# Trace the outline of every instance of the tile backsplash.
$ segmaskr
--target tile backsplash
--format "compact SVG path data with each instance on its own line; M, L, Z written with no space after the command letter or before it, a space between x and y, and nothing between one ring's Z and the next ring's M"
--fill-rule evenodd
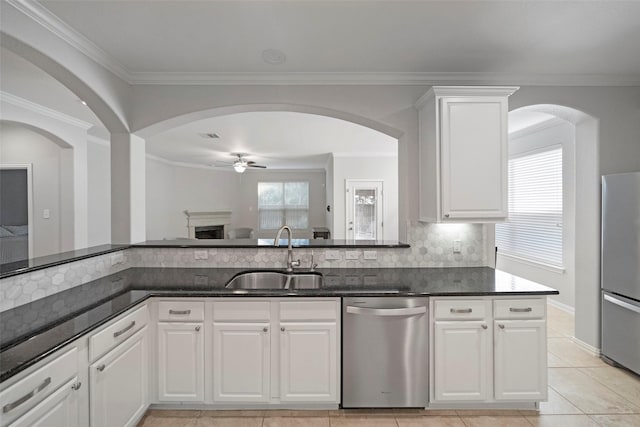
M0 311L4 311L86 283L131 267L164 267L207 268L223 267L246 268L285 268L286 248L235 249L151 248L133 248L122 251L123 261L112 266L113 255L119 252L102 255L11 277L0 279ZM314 261L321 268L379 268L402 267L466 267L487 265L487 254L485 250L485 227L479 224L418 224L410 226L408 231L410 248L344 249L313 249ZM309 268L311 261L311 249L294 248L294 256L302 261L301 268ZM364 259L364 251L375 251L376 260ZM327 259L328 250L338 254L338 259ZM456 239L461 243L460 253L453 252ZM346 259L347 252L356 255L357 259ZM196 250L200 258L203 252L207 252L205 259L196 259Z

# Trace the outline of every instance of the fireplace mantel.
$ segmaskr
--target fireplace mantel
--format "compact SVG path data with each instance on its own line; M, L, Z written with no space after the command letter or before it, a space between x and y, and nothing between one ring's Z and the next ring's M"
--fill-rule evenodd
M224 226L224 235L227 236L227 228L230 226L232 213L231 211L191 211L185 210L183 212L187 218L188 238L195 238L195 227L212 226Z

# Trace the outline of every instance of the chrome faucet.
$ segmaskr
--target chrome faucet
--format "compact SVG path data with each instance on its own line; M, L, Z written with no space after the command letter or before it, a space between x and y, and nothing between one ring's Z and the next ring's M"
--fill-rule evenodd
M293 267L299 267L301 263L299 259L297 260L293 260L292 239L292 231L290 227L284 224L278 231L274 240L274 246L279 247L279 242L282 232L286 230L288 234L288 248L287 263L287 267L286 272L293 272Z

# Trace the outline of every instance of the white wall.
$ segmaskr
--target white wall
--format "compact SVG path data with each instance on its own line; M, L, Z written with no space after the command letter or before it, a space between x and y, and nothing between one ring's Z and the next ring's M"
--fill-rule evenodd
M561 294L552 298L569 307L575 307L575 166L575 127L570 123L556 118L550 123L543 126L535 126L531 129L518 132L517 136L509 138L509 156L542 148L547 146L561 144L563 148L563 252L564 272L531 263L525 262L502 254L498 251L497 263L496 267L510 273L557 289Z
M43 256L73 249L73 234L74 214L73 197L69 198L69 193L73 195L73 176L67 172L73 169L71 148L63 148L60 141L55 141L23 125L12 123L0 123L0 163L32 163L33 189L33 257ZM50 219L43 219L43 210L50 209Z
M398 157L369 157L365 156L351 157L335 156L333 166L333 189L334 204L333 239L346 239L346 198L345 187L347 179L358 179L379 180L383 181L383 217L384 225L383 240L398 240Z
M90 139L87 144L87 167L88 189L87 199L88 207L88 245L89 247L111 243L111 183L110 160L110 150L107 142L98 142Z
M274 182L309 181L309 230L294 230L294 238L311 238L311 227L322 227L326 226L325 208L326 204L326 172L322 170L289 170L285 171L275 170L257 171L247 171L240 175L238 193L234 198L233 213L233 227L249 227L254 228L256 238L275 238L275 231L271 230L260 231L258 215L258 182Z
M326 227L328 227L330 231L330 237L334 236L333 235L333 222L335 206L334 205L334 157L332 153L328 156L325 172L326 181L325 186L326 193L325 208L325 221ZM327 211L327 206L329 206L329 211Z

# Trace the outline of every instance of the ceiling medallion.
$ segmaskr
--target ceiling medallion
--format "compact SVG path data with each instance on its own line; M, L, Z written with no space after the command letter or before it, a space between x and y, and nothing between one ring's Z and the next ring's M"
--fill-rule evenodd
M282 64L286 61L286 57L285 53L279 50L275 49L267 49L262 52L262 58L264 62L270 64L274 65L278 65Z

